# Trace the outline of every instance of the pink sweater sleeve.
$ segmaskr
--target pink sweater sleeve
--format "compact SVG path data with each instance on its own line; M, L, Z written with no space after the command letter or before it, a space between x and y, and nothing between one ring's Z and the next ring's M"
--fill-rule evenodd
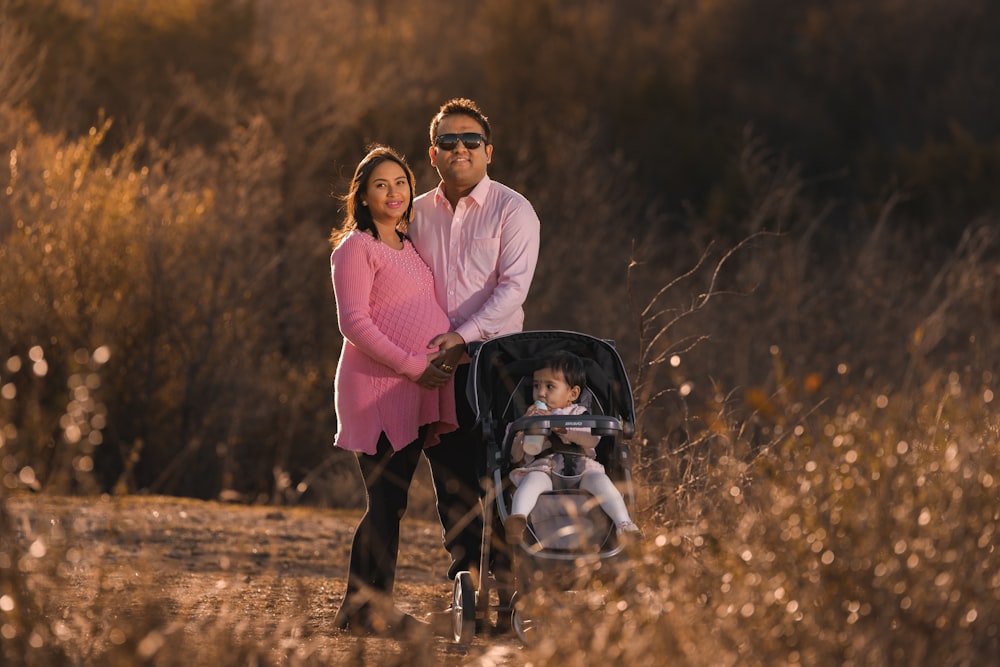
M334 252L330 261L340 330L345 338L372 359L415 381L421 376L428 364L426 355L409 353L392 342L378 327L372 319L369 303L376 268L363 245L348 238Z

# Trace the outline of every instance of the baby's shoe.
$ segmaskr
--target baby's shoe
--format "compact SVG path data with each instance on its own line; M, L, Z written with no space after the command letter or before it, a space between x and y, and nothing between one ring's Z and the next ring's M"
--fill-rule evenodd
M505 543L513 545L519 544L523 541L525 532L527 525L527 517L522 514L510 514L504 522Z
M615 529L620 542L629 543L637 541L642 538L642 531L636 524L631 521L624 521L616 523Z

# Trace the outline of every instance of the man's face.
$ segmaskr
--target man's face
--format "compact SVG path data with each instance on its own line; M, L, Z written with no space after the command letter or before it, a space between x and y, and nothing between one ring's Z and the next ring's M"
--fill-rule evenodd
M469 149L460 140L453 150L445 150L436 146L430 146L429 153L432 165L436 168L447 189L463 194L471 189L483 179L487 172L487 166L491 159L493 145L482 143L478 148ZM475 133L483 134L484 130L476 120L463 114L449 114L441 119L437 128L437 136L448 134Z

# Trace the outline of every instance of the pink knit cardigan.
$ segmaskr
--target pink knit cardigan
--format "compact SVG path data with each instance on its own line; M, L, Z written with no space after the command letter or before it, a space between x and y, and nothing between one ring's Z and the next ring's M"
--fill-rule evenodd
M435 336L450 330L449 319L437 303L431 271L407 239L402 250L395 250L369 235L355 230L342 240L330 257L339 326L344 339L335 380L335 401L338 423L335 445L347 450L374 454L380 434L384 431L396 452L417 439L419 426L430 424L425 446L437 444L440 435L457 429L453 380L440 389L424 389L415 382L427 367L428 342Z

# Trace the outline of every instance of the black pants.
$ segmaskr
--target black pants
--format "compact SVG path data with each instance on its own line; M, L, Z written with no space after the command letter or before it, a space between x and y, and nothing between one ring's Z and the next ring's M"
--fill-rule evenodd
M483 528L482 496L484 488L481 480L486 470L486 453L480 427L476 423L476 415L465 394L470 365L464 364L457 368L455 376L456 406L459 430L443 435L440 443L424 450L431 467L435 489L438 514L444 530L444 545L452 560L447 577L452 580L459 571L479 571L482 558ZM509 569L506 548L498 516L492 512L494 538L491 542L489 570L493 571Z
M343 603L337 615L338 628L353 616L366 613L369 601L380 597L384 600L392 599L399 545L400 521L407 507L409 487L420 459L425 429L421 429L419 438L395 453L384 433L380 437L375 455L359 454L358 459L367 493L367 510L356 528L352 544L347 587Z

